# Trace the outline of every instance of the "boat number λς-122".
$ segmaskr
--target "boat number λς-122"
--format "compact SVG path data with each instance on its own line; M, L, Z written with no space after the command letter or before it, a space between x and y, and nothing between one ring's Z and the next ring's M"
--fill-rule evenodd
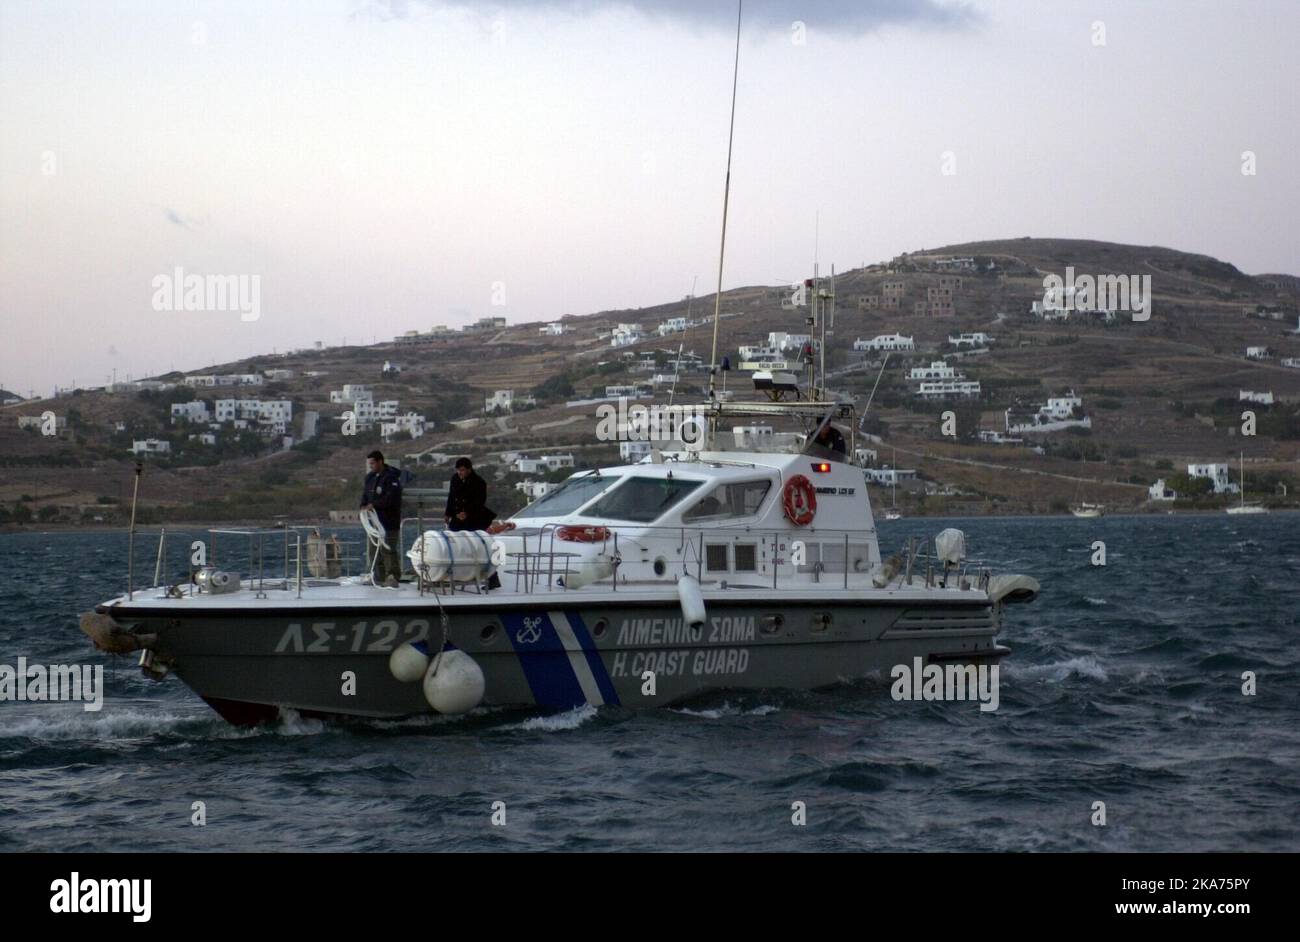
M422 619L410 620L403 625L391 618L374 622L362 621L349 625L333 622L319 622L304 626L298 623L289 624L275 649L275 653L308 653L331 654L354 653L391 653L398 644L428 639L429 622Z

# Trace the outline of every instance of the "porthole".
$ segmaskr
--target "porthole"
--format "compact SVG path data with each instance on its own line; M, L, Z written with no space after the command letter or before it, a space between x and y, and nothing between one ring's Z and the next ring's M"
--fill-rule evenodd
M608 627L608 622L604 619L599 619L594 623L592 630L592 635L595 640L599 640L606 634Z
M480 637L480 641L485 644L490 643L494 640L497 632L497 624L488 624L481 630Z
M667 572L667 561L662 557L658 557L654 560L653 567L654 575L661 577Z

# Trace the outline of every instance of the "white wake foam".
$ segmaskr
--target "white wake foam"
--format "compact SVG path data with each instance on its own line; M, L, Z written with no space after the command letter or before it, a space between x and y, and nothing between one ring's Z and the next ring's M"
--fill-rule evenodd
M545 716L532 717L518 724L510 725L502 728L529 731L558 732L576 729L596 717L598 712L596 707L590 704L583 705L562 713Z
M771 705L763 705L750 709L743 709L733 706L728 702L724 702L721 707L709 709L697 710L686 707L673 708L668 711L677 714L714 720L735 716L764 716L778 711L778 707Z
M1108 674L1092 655L1048 664L1017 667L1014 671L1014 676L1030 680L1043 680L1053 683L1059 683L1073 676L1104 682L1108 681Z

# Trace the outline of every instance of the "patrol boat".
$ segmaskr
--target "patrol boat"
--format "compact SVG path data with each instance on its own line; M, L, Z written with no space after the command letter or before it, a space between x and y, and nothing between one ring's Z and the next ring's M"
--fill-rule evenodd
M821 358L807 357L808 390L795 401L783 401L786 390L763 389L769 400L740 404L715 390L723 264L720 250L708 401L664 412L660 445L640 462L580 472L491 531L454 532L425 528L422 513L400 525L408 577L394 589L377 586L365 571L349 575L346 547L303 528L214 531L191 547L192 572L169 585L163 580L165 540L160 539L153 587L134 590L134 498L126 593L81 616L81 628L102 651L140 653L144 673L160 680L173 672L232 724L274 720L285 708L309 715L377 717L464 713L481 705L633 707L664 705L720 689L821 688L914 662L983 662L1009 653L996 639L1006 604L1035 599L1040 587L1031 576L992 573L965 560L964 534L952 528L882 560L863 469L815 443L822 426L835 421L856 437L855 406L835 400L824 386L826 337L834 296L814 280L808 326L821 329ZM753 420L793 423L798 431L757 435ZM363 514L372 556L385 538L384 529ZM729 141L722 231L724 248L731 158ZM231 538L247 552L230 555Z
M642 462L580 472L491 531L450 532L426 527L419 516L402 521L407 577L398 588L377 587L366 573L344 574L345 554L306 528L209 530L205 564L177 582L128 591L82 616L82 628L103 651L140 653L143 672L157 680L174 673L232 724L272 721L285 707L307 715L385 717L464 712L482 704L569 708L584 704L637 707L671 704L719 689L819 688L922 660L977 663L1008 653L996 640L1006 603L1032 600L1040 588L1028 575L996 575L965 560L964 535L952 529L882 560L863 470L838 453L776 441L773 450L727 450L721 432L729 420L840 421L853 430L853 407L838 403L717 402L694 408L708 430L698 447L654 450ZM372 523L372 545L384 537ZM502 585L487 591L493 572Z

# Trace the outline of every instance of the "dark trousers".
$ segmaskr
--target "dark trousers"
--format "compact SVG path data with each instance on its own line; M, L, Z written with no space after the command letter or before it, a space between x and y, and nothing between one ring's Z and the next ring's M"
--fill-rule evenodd
M401 560L399 555L400 539L400 530L387 530L385 534L385 540L388 545L389 549L376 548L367 543L367 561L376 583L381 583L391 576L400 581L402 574ZM378 559L373 558L377 551Z

